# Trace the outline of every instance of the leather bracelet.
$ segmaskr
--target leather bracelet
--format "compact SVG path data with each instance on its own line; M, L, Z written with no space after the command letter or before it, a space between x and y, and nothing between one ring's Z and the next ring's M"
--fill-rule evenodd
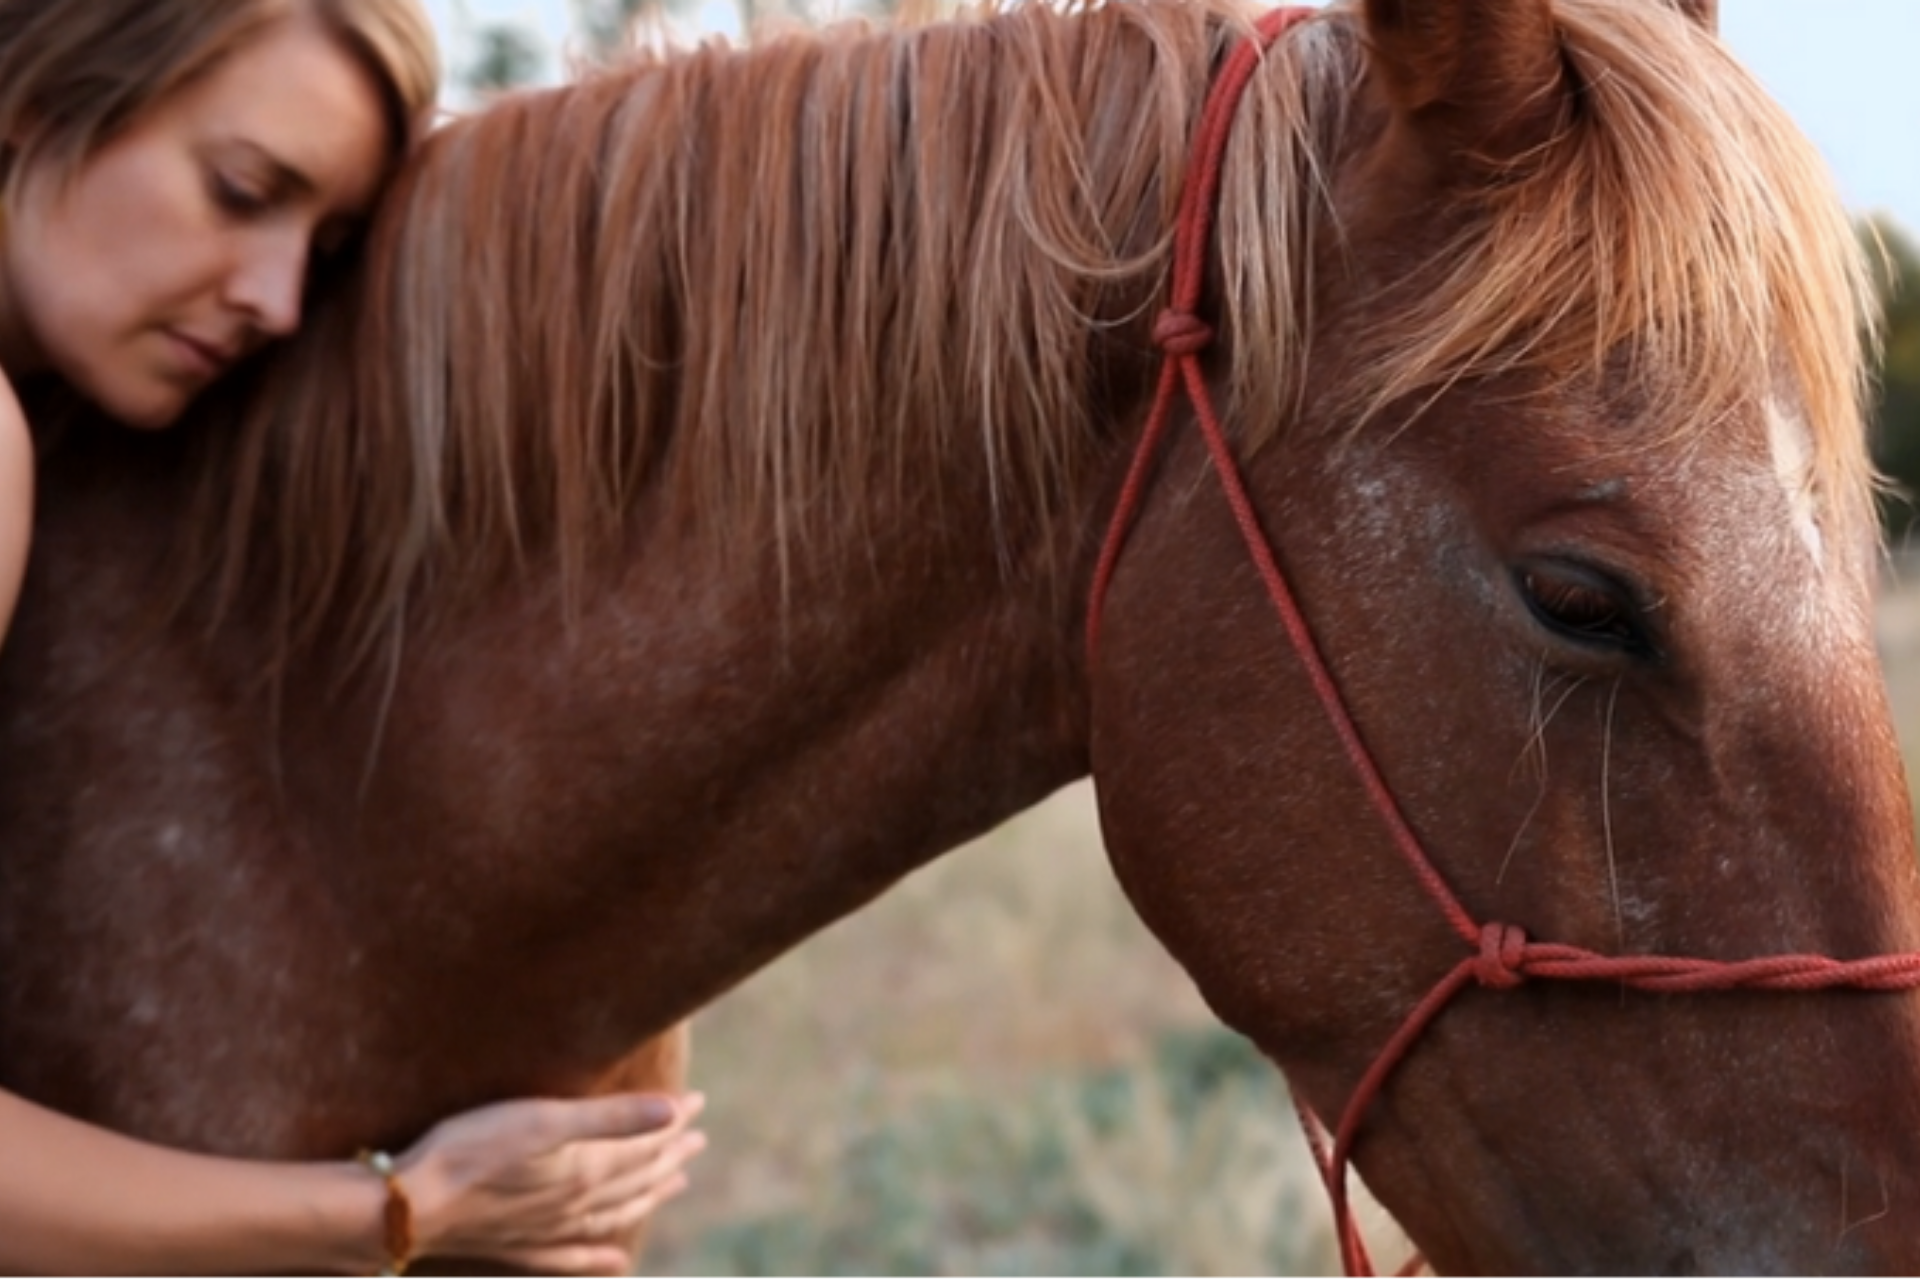
M414 1259L413 1211L411 1202L400 1180L391 1156L383 1151L362 1150L357 1156L358 1161L382 1179L387 1190L383 1214L384 1242L388 1260L380 1274L384 1276L404 1276Z

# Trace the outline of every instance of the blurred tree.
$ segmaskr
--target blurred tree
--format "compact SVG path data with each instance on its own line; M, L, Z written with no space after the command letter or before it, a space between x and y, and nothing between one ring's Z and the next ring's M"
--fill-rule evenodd
M627 46L634 28L643 19L656 20L666 13L671 0L573 0L574 29L585 44L589 56L598 60L610 59Z
M1876 463L1900 488L1882 502L1883 521L1896 542L1905 540L1920 514L1920 383L1920 252L1906 233L1889 218L1876 216L1863 220L1859 228L1874 267L1884 316L1884 349L1870 429Z
M619 53L633 41L635 29L677 18L684 23L697 20L705 6L701 0L571 0L575 29L590 58L603 61ZM762 19L790 19L817 25L843 16L860 15L884 21L906 8L917 7L923 16L950 11L958 5L958 0L732 0L740 32L751 32Z
M539 73L543 59L543 52L536 35L520 27L507 24L489 24L476 30L473 35L474 52L458 77L462 87L481 101L532 82Z

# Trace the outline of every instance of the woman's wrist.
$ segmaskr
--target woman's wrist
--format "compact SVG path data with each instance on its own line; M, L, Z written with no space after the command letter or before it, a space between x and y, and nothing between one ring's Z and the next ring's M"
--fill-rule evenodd
M328 1255L322 1264L327 1269L353 1275L378 1276L390 1268L384 1223L388 1194L384 1179L359 1162L344 1161L310 1166L315 1179L314 1205L321 1224L321 1236L327 1243Z
M385 1193L382 1220L382 1234L386 1259L385 1274L402 1275L421 1252L414 1202L392 1156L383 1151L361 1151L358 1161L381 1180Z

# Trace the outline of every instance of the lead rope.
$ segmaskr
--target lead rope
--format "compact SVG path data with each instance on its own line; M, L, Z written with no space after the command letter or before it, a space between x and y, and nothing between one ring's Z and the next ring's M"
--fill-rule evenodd
M1195 139L1195 153L1179 204L1169 304L1153 325L1153 340L1166 355L1150 412L1122 489L1092 580L1087 629L1089 667L1097 648L1102 606L1128 532L1137 515L1176 395L1184 388L1233 517L1290 641L1354 770L1403 858L1469 952L1418 1003L1376 1057L1349 1099L1329 1146L1324 1127L1304 1104L1297 1105L1330 1199L1344 1267L1349 1275L1372 1275L1372 1264L1348 1200L1345 1177L1359 1126L1370 1103L1429 1022L1469 984L1509 991L1528 978L1613 982L1639 990L1668 993L1731 990L1808 991L1847 987L1889 992L1920 987L1920 953L1898 953L1846 961L1816 955L1786 954L1734 962L1658 956L1610 956L1572 945L1533 942L1518 925L1477 921L1453 893L1412 831L1354 724L1272 551L1212 404L1200 360L1215 332L1197 317L1224 153L1239 101L1266 49L1313 10L1295 8L1270 11L1256 23L1256 39L1236 45L1210 91ZM1422 1265L1417 1253L1406 1270Z

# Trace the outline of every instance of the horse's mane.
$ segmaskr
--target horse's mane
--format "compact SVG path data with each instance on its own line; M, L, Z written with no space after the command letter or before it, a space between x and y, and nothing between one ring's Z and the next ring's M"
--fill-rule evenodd
M1042 521L1113 425L1098 421L1100 330L1121 330L1159 300L1173 210L1204 88L1226 42L1245 36L1251 13L1228 0L1144 0L1070 12L1043 4L883 34L846 27L733 51L710 45L510 100L440 131L406 169L370 235L364 264L268 371L220 442L197 518L197 546L230 600L249 582L271 583L283 636L296 643L335 626L369 637L428 579L487 581L540 554L576 577L644 500L652 519L705 522L715 538L786 556L875 527L875 513L941 503L934 460L966 455L989 487L1003 539ZM1477 193L1448 251L1427 262L1420 304L1383 318L1367 384L1344 390L1353 418L1496 368L1533 367L1577 377L1629 362L1678 432L1710 430L1721 407L1784 362L1804 392L1815 445L1810 481L1832 520L1865 521L1872 501L1860 426L1866 289L1850 229L1812 148L1718 44L1663 4L1562 0L1559 21L1580 101L1565 134ZM1271 53L1247 98L1226 160L1216 245L1231 358L1229 411L1253 448L1291 415L1312 330L1312 246L1329 235L1328 190L1364 66L1355 14L1322 12Z

